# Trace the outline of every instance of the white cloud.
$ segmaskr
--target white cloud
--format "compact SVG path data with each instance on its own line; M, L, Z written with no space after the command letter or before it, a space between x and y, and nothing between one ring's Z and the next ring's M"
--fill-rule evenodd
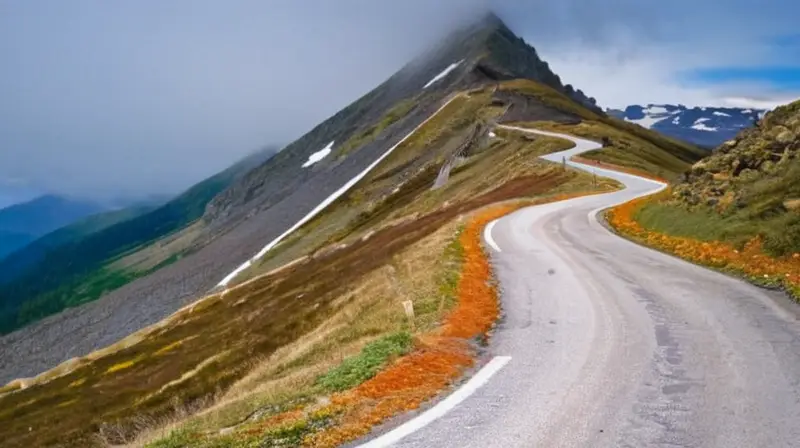
M700 2L693 0L672 0L668 2L648 2L620 0L563 0L556 2L496 1L505 5L509 12L503 15L510 21L510 25L534 46L562 79L596 98L602 106L621 107L632 104L662 103L713 106L753 105L743 107L772 107L800 97L800 91L780 91L774 85L742 82L711 85L689 83L685 74L702 69L732 67L752 67L791 64L798 60L786 49L773 44L782 37L796 34L795 16L800 12L800 6L781 1L766 0L754 8L751 1L735 0Z
M725 104L734 107L761 109L773 109L776 107L787 104L800 98L800 95L792 97L788 96L778 97L771 99L759 99L755 98L733 97L723 98Z
M734 83L718 85L689 85L680 81L680 71L691 69L692 65L682 65L681 55L672 55L668 48L649 51L631 57L619 58L612 52L574 47L566 50L541 50L541 54L565 83L570 83L595 97L602 106L620 108L633 104L684 104L688 106L713 106L724 107L773 108L800 98L800 93L778 92L771 86L753 83Z

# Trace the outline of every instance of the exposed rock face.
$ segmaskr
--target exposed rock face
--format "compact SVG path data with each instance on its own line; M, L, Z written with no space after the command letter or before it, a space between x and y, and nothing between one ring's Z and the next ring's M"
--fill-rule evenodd
M685 176L684 182L675 187L675 197L690 205L714 205L723 211L732 211L737 208L754 207L758 200L758 206L753 213L766 214L784 213L795 208L792 201L800 195L800 100L767 113L756 128L745 130L733 139L722 144L708 157L696 163Z

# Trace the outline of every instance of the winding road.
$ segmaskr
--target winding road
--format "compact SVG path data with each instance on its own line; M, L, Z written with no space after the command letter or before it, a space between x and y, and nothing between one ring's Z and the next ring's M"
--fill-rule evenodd
M500 283L504 316L488 350L496 357L461 388L425 412L361 445L366 448L387 446L412 447L790 447L800 447L800 325L797 308L777 295L740 281L635 244L612 234L595 218L599 210L661 189L665 185L642 178L568 161L571 166L624 182L625 190L522 209L487 226L486 241L492 248L492 261ZM597 143L569 136L509 127L520 132L540 133L569 139L577 145L572 149L543 157L555 162L598 147Z

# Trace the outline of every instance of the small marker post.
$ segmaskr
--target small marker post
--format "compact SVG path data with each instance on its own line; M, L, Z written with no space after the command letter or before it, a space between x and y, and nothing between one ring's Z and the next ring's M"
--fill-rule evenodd
M415 328L415 322L414 324L415 316L413 303L410 299L402 302L404 309L406 315L410 323L412 330L416 329Z

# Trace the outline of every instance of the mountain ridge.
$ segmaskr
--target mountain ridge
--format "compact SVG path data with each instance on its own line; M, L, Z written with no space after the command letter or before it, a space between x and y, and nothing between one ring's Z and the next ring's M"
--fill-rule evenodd
M257 168L212 200L203 219L215 226L224 224L230 214L233 222L252 212L235 212L234 208L245 208L246 203L260 210L286 198L294 186L308 179L308 174L322 168L340 167L341 159L331 164L331 159L323 160L314 171L303 171L297 179L271 179L277 165L296 164L332 141L338 147L362 130L380 119L396 102L407 99L417 101L419 106L439 100L454 90L484 83L521 78L533 79L560 91L581 104L602 114L594 99L588 97L579 89L563 85L559 77L551 71L548 64L540 59L535 49L513 33L497 15L490 13L475 23L458 29L441 42L405 65L396 73L372 90L318 125L282 150L275 159ZM447 72L450 83L425 85L457 62L457 67ZM420 107L415 107L405 118L414 117L413 122L421 122ZM443 91L438 88L443 84L447 86Z
M52 194L40 196L25 202L11 205L0 210L0 260L4 258L11 253L22 248L42 236L50 232L87 216L103 211L103 207L98 204L88 201L72 199Z
M4 260L0 260L0 332L8 332L23 324L64 309L67 305L95 299L109 288L117 288L129 282L132 278L111 273L100 274L98 289L85 298L87 289L94 290L87 283L95 271L103 271L103 266L126 252L180 230L201 217L208 202L234 180L255 166L274 155L274 148L268 147L249 155L226 169L196 184L163 205L144 209L133 208L115 212L110 216L98 217L106 222L90 222L87 228L60 229L43 236L44 241L35 241L28 247L16 251ZM163 263L173 262L175 258L170 258Z
M626 120L657 131L671 137L680 139L707 149L711 149L733 138L741 131L752 127L767 111L763 109L728 107L688 107L681 104L649 104L645 105L631 105L623 109L606 109L608 114L617 118Z

